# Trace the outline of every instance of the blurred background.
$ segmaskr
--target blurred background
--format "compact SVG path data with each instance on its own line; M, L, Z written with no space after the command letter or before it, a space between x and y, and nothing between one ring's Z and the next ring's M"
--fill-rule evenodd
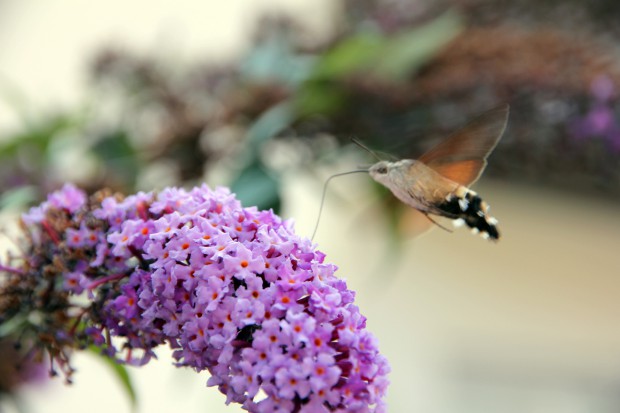
M367 154L349 143L352 135L375 150L401 158L414 157L476 115L502 103L511 104L510 124L476 190L491 204L504 238L495 246L463 230L450 234L439 229L413 239L407 209L364 174L338 178L331 183L315 241L357 294L357 300L393 369L388 400L390 412L614 413L620 411L620 145L620 72L619 35L620 4L613 0L578 1L492 0L302 0L156 1L0 0L0 221L5 226L16 221L19 212L68 180L92 192L105 186L124 193L200 183L231 186L245 204L268 208L295 220L299 235L312 235L324 181L331 174L374 162ZM12 353L0 352L0 412L130 412L130 404L121 385L101 361L90 355L76 355L74 385L11 371ZM172 367L168 352L162 348L159 362L130 371L140 400L137 411L242 411L205 386L208 377Z

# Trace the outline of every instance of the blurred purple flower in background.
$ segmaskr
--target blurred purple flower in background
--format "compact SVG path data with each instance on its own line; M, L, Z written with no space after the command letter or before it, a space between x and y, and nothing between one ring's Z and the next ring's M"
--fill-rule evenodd
M385 358L379 354L376 339L365 329L365 320L353 303L354 295L334 274L336 266L324 263L325 255L315 249L310 240L295 235L290 221L283 221L272 212L243 207L227 189L210 190L206 185L189 191L172 187L157 194L141 193L128 197L96 195L89 201L84 193L70 185L48 197L48 201L24 215L23 222L31 234L31 247L18 274L12 274L2 293L13 295L11 303L0 303L0 322L18 313L38 311L46 315L37 325L30 325L33 343L44 334L54 337L46 347L64 373L70 376L69 350L94 343L105 353L135 365L145 364L154 356L153 348L168 342L179 366L190 366L197 371L208 370L211 375L207 383L227 395L226 403L235 402L252 412L286 411L291 412L384 412L383 398L387 389L389 367ZM26 295L45 289L45 297L29 301ZM74 298L82 292L90 298L90 307Z
M575 119L569 123L569 130L572 136L577 140L582 140L596 138L603 139L609 146L612 150L620 152L620 124L616 115L615 104L614 100L615 92L613 83L607 76L599 76L592 82L591 89L591 94L593 101L589 110L586 114Z

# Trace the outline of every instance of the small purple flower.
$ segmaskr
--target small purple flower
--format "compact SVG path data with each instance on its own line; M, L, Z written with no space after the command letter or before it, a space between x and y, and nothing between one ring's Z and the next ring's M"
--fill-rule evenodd
M585 123L589 135L602 136L608 133L615 125L615 117L612 109L604 105L596 105L588 114L585 119Z
M116 198L112 197L107 197L101 202L101 207L93 212L94 217L103 220L107 221L112 229L118 228L123 222L125 218L125 212L119 204Z
M310 377L310 386L315 393L318 393L323 390L326 394L332 391L331 389L337 384L342 372L335 362L334 357L326 354L320 354L315 358L308 358L304 361L307 362L311 370Z
M93 247L97 245L101 241L97 232L88 228L86 224L82 223L78 229L69 228L66 232L66 241L68 246L76 248Z
M63 285L63 288L67 291L77 295L81 294L85 289L87 289L92 280L85 276L85 274L81 271L73 271L65 274Z
M28 226L34 229L36 224L40 223L44 220L46 212L49 206L50 205L46 202L38 206L32 208L26 213L22 214L22 221Z
M612 150L617 151L615 152L620 152L620 127L616 127L608 136L608 141L611 146Z
M260 255L255 257L250 249L238 242L231 242L226 250L226 253L223 259L224 266L224 270L234 274L235 278L244 279L255 274L261 274L265 267L263 259Z
M612 80L607 76L598 76L592 81L591 88L591 92L593 96L600 102L607 102L613 97L614 93L614 85Z
M603 139L613 151L620 151L620 125L616 113L616 109L615 92L613 83L607 76L601 76L594 79L591 86L592 101L591 106L585 115L577 117L569 122L569 133L577 140Z
M296 397L304 399L310 395L311 389L309 379L312 372L307 366L293 359L289 359L288 363L277 370L275 376L275 383L278 389L278 396L285 399L292 400Z
M80 208L84 206L86 201L86 196L83 191L80 190L72 184L65 184L61 190L53 193L48 198L49 206L61 210L65 210L70 213L74 213Z

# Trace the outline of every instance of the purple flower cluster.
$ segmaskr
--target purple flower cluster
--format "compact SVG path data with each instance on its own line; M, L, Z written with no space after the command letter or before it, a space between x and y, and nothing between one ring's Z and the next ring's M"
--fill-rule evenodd
M615 92L613 83L608 77L598 77L592 82L591 93L593 100L591 107L585 115L574 120L570 124L570 132L576 139L580 140L596 138L603 139L613 151L620 152L620 123L616 114L613 100Z
M382 399L387 389L389 367L385 358L379 354L376 339L365 329L365 319L354 304L354 293L346 288L346 283L334 276L335 266L324 262L325 255L316 250L309 240L295 235L290 222L282 220L272 212L243 207L227 189L210 190L206 185L189 191L170 187L158 194L141 193L125 198L105 197L95 206L90 205L84 193L69 184L39 207L33 209L22 218L32 233L34 242L56 242L64 253L76 257L62 275L64 291L74 295L83 293L100 304L92 307L84 329L92 342L106 348L110 355L118 355L119 339L127 361L136 364L147 363L157 345L168 343L173 349L177 364L211 372L208 385L218 387L227 397L227 403L235 402L252 412L378 412L386 410ZM72 223L62 233L49 237L49 215L55 211L63 211Z

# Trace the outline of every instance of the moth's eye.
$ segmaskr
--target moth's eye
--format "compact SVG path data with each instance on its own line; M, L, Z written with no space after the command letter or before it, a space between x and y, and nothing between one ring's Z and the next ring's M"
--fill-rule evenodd
M385 167L381 167L377 169L377 173L382 174L386 174L387 172L387 168Z

